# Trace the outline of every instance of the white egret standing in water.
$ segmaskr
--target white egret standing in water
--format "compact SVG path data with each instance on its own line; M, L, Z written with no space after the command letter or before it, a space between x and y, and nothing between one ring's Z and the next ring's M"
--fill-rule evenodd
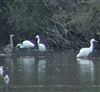
M45 44L41 43L40 44L40 39L39 35L36 35L37 42L39 50L39 51L43 52L46 51L46 47Z
M11 34L10 37L10 44L6 45L4 49L5 52L8 53L12 53L14 47L13 40L13 36L15 35Z
M86 48L84 48L80 49L80 50L76 57L80 58L83 57L87 57L93 50L94 45L93 42L98 42L94 39L91 39L90 42L90 47Z
M16 47L18 48L18 47L22 49L23 48L34 48L35 46L35 44L28 40L26 40L22 42L22 44L19 43L19 45L18 43Z

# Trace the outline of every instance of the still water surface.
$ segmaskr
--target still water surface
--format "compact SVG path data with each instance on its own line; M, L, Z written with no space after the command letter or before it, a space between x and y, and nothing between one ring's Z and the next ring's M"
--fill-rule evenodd
M0 76L0 92L100 92L100 59L97 57L96 59L96 55L100 55L96 53L95 54L95 58L91 59L76 59L75 54L76 56L76 53L71 51L70 52L66 52L62 53L58 52L52 52L41 55L22 56L6 57L0 57L0 66L3 66L4 68L4 75L6 75L6 73L9 77L9 83L5 83L3 77L4 76Z

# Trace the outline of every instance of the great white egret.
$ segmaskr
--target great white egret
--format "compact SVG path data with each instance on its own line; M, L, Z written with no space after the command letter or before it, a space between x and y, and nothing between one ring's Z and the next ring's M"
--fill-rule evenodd
M86 48L84 48L80 49L79 53L75 56L79 58L82 57L87 57L93 50L93 46L94 46L93 42L98 42L94 39L91 39L90 42L90 47Z
M10 44L6 45L4 49L5 52L8 53L12 53L14 47L13 40L13 36L15 35L11 34L10 37Z
M18 49L18 47L22 49L23 48L34 48L35 46L35 44L28 40L26 40L22 42L22 45L21 43L17 44L16 48L17 47Z
M41 43L40 44L40 39L39 35L36 35L37 42L39 50L39 51L43 52L46 51L46 47L45 44Z

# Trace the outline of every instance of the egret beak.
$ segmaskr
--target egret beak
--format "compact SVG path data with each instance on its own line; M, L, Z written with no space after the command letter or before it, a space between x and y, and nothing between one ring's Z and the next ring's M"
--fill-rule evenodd
M17 44L15 48L18 48L18 46Z
M16 45L15 49L18 51L19 47L18 49L18 45Z
M18 49L19 45L18 43L15 48L18 50L19 48Z

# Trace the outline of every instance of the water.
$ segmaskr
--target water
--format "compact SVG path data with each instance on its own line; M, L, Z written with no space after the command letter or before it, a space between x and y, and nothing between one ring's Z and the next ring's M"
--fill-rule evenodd
M76 52L70 51L62 53L58 52L50 52L43 54L44 53L28 56L30 55L26 56L25 55L21 56L21 52L20 55L11 57L5 57L7 56L0 57L0 66L3 66L4 71L4 75L2 76L0 76L0 92L100 92L100 61L98 52L94 53L93 58L87 59L76 59L75 54L76 56ZM4 78L2 78L6 75L8 75L9 79L9 81L8 83L4 82Z

